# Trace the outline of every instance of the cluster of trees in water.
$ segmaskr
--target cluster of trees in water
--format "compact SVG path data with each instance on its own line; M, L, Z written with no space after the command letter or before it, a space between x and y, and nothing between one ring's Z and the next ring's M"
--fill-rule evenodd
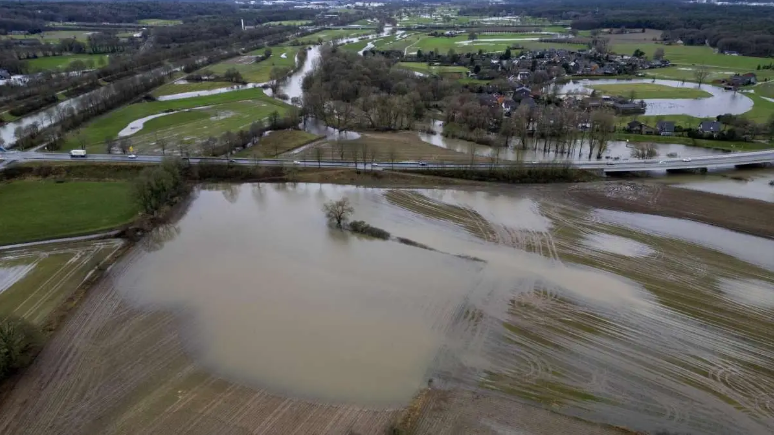
M453 83L436 78L419 77L408 71L392 68L398 59L381 56L362 56L333 47L326 47L321 50L321 60L316 68L303 80L303 110L305 115L313 116L331 126L343 131L358 128L381 130L396 130L413 128L415 121L423 118L427 109L451 94L454 88Z
M460 14L479 15L523 14L555 20L572 20L572 29L587 30L604 28L651 29L663 30L666 38L675 41L679 39L690 45L709 45L724 51L736 51L744 55L757 56L774 56L774 15L768 13L770 8L743 5L723 6L691 3L674 0L661 1L656 6L652 2L609 0L563 0L559 2L547 2L536 0L528 0L517 4L487 5L472 5L462 8Z

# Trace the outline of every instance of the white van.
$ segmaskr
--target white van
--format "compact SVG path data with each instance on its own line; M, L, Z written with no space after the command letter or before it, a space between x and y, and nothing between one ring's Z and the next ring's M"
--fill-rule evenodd
M70 150L70 155L72 158L81 157L85 158L87 156L87 152L84 150L80 149Z

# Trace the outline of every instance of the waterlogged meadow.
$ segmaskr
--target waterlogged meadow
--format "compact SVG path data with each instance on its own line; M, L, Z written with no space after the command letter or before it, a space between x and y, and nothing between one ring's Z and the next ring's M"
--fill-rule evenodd
M203 185L180 221L157 229L117 265L71 325L72 342L93 344L73 351L73 363L51 380L43 370L27 386L42 394L34 401L17 391L0 417L0 429L31 433L44 427L67 427L67 432L202 433L217 427L248 433L320 433L382 433L398 421L413 433L429 434L507 429L552 434L569 429L579 435L617 432L558 416L562 414L643 431L660 430L713 434L769 434L774 428L774 341L774 241L685 220L594 208L580 201L567 186L478 190L373 189L315 184ZM384 241L329 228L320 209L325 202L347 196L355 209L354 218L391 232L393 239ZM59 413L42 413L56 399ZM84 405L99 398L98 412ZM101 372L89 369L102 360Z

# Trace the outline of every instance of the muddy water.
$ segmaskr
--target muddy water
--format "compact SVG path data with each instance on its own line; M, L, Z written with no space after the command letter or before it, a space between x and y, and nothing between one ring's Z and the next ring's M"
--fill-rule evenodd
M774 343L769 332L774 326L774 242L686 221L590 209L551 189L509 189L505 191L389 190L320 185L229 185L203 188L184 217L173 226L161 228L128 258L132 267L113 279L126 298L149 310L162 309L176 311L188 350L200 364L225 377L282 394L379 408L405 404L431 376L438 387L489 388L554 411L644 431L666 430L711 434L770 434L774 426ZM355 207L355 217L436 250L365 238L327 228L320 210L324 201L347 196Z

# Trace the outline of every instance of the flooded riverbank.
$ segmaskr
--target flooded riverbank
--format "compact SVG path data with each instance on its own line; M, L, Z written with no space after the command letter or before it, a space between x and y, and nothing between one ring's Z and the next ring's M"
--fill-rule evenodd
M435 119L429 123L428 129L435 134L423 132L418 133L420 139L425 142L439 147L453 150L465 154L471 154L471 147L474 153L479 156L515 161L560 161L564 162L597 161L595 150L589 158L587 141L579 140L574 143L571 152L556 153L556 145L545 147L543 141L529 137L525 148L516 137L511 139L508 147L494 147L463 140L443 136L443 122ZM657 154L654 158L683 157L694 157L721 154L725 151L715 149L689 146L680 144L654 143ZM626 141L608 141L606 150L602 153L603 159L626 160L636 160L632 155L634 144Z
M711 94L711 97L694 99L645 99L647 106L645 115L690 115L698 118L713 117L724 114L742 114L752 109L753 101L748 97L740 93L725 90L721 87L705 84L698 86L694 83L659 79L601 79L599 80L587 80L571 81L565 84L559 85L559 92L563 94L574 92L592 93L592 89L587 86L592 85L597 85L631 83L655 84L678 88L690 87L700 89Z

